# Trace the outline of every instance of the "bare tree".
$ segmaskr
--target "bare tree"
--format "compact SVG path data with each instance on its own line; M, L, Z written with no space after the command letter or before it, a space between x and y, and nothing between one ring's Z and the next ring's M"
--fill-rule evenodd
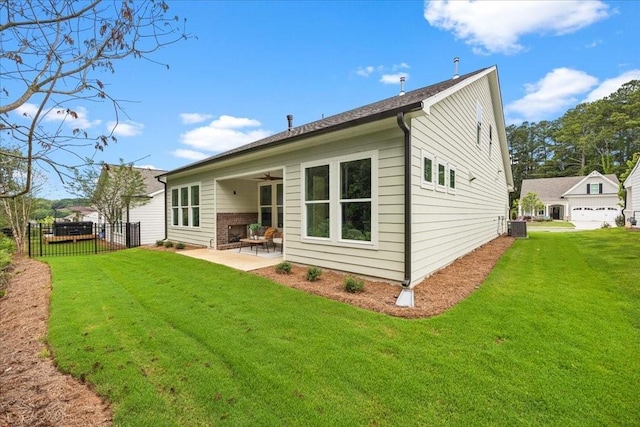
M117 142L112 129L94 136L80 121L81 112L75 107L80 103L95 101L112 103L116 123L123 112L117 100L109 95L103 82L97 78L99 73L110 72L115 74L115 63L128 57L150 59L150 54L165 46L186 38L183 25L178 18L169 15L169 7L165 1L99 0L80 2L73 0L2 0L0 4L0 136L6 146L18 146L18 152L0 149L0 158L9 157L27 161L26 177L23 187L10 192L0 189L0 199L27 194L31 188L34 164L42 163L54 171L62 181L73 176L72 171L75 166L86 164L85 159L78 153L80 146L102 151L109 143ZM70 131L63 125L64 121L72 125ZM52 117L57 119L57 126L52 126ZM65 154L65 160L57 160L61 153Z

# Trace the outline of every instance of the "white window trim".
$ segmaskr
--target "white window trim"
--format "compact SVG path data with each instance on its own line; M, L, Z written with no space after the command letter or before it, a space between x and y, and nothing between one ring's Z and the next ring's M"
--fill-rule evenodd
M447 162L436 157L435 168L435 180L436 190L442 192L446 192L447 188L448 178ZM444 169L444 184L440 184L439 178L440 168L441 164Z
M201 225L195 226L193 224L193 207L199 207L199 223L201 223L202 216L202 212L201 208L202 204L202 189L201 182L194 182L186 184L172 186L169 193L170 195L169 200L169 207L171 211L171 219L170 226L173 228L193 228L198 229ZM178 203L177 207L178 211L178 224L174 226L174 207L172 203L172 195L174 190L178 190ZM199 205L192 205L192 193L191 188L195 186L199 187ZM185 207L181 205L181 189L187 188L188 198L188 203ZM187 207L189 216L188 221L189 225L182 225L182 209Z
M277 229L278 217L278 208L284 208L284 180L274 180L274 181L259 183L258 188L258 210L259 216L258 221L264 226L271 226ZM272 189L271 198L271 203L268 205L260 205L260 199L261 195L260 194L261 188L269 185ZM262 214L261 209L263 207L271 207L272 211L272 224L264 224L261 217ZM278 185L283 185L283 204L279 205L277 203L277 189Z
M378 249L378 186L378 151L374 151L361 152L348 155L301 163L301 228L300 233L302 242L307 243L367 249ZM341 210L340 187L340 164L346 162L371 158L371 241L345 240L341 238ZM306 169L329 164L329 211L330 227L329 238L306 236L307 222L305 193L306 189Z
M450 194L456 194L457 190L458 180L457 168L455 165L451 164L447 164L446 174L447 188L447 192ZM454 183L456 187L452 187L451 184L450 175L452 171L454 172L455 176L455 183Z
M436 178L435 172L437 168L436 158L425 150L421 150L421 187L427 189L433 190L435 186L435 176ZM432 163L431 182L425 181L424 176L425 171L424 168L424 163L425 159L430 159Z

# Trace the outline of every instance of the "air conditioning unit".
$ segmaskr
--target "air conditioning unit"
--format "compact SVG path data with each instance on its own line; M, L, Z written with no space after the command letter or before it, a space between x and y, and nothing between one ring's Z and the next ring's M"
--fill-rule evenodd
M524 238L528 237L527 234L527 229L526 225L527 225L526 221L509 221L508 224L508 235L518 238Z

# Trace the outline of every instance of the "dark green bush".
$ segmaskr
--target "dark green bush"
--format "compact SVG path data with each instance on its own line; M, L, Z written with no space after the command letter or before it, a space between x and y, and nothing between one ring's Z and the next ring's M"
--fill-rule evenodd
M165 242L164 243L164 247L169 248L173 247L174 245L172 241L167 241Z
M290 274L292 267L290 262L285 261L280 263L275 266L276 272L280 274Z
M364 281L351 276L349 276L344 279L345 290L350 293L358 293L363 291L364 289Z
M310 267L307 272L306 275L306 280L313 282L318 280L322 274L322 270L320 268L316 267Z
M157 240L155 243L157 247L163 246L164 245L164 241L162 240Z
M175 248L176 246L176 249L180 250L185 248L187 246L183 243L181 242L177 242L179 243L176 243Z

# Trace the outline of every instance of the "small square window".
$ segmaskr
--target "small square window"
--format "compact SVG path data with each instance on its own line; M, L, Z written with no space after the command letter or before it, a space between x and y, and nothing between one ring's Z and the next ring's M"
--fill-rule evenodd
M437 167L438 167L437 172L437 186L438 190L443 191L447 190L446 189L446 164L441 162L438 162Z
M434 185L434 176L435 160L433 156L422 150L422 188L433 189Z
M455 194L456 190L456 167L452 165L449 165L449 171L448 192L454 194Z

